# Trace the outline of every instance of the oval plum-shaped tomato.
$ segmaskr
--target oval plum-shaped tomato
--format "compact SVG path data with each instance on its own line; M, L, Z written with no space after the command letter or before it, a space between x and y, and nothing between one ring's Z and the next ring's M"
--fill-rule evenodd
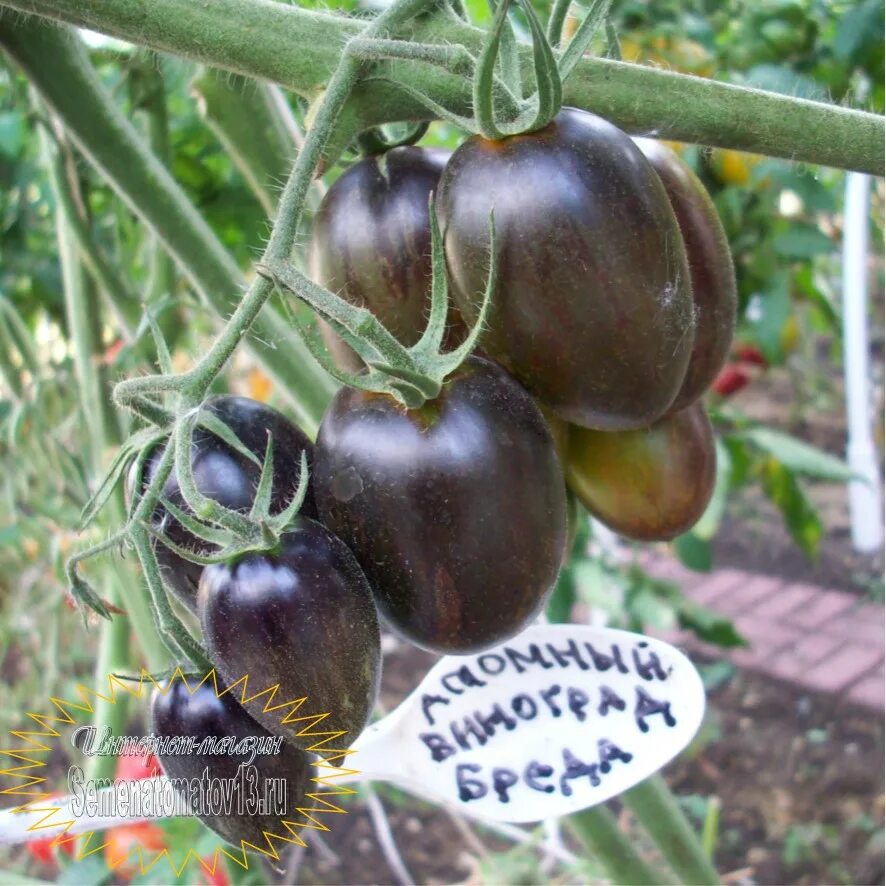
M586 508L605 525L629 538L644 541L668 540L691 528L703 513L713 491L716 467L716 453L712 428L703 406L697 403L682 411L666 417L648 429L618 432L603 432L571 427L566 469L569 485Z
M322 729L347 731L347 742L354 742L365 726L377 696L380 673L380 636L375 606L367 580L347 546L319 523L298 517L274 554L250 554L231 564L208 566L204 571L198 596L198 610L211 659L229 684L248 674L250 690L256 693L279 684L277 703L306 697L301 714L328 714ZM314 744L317 740L297 737L304 723L283 724L280 711L264 712L266 697L245 705L252 716L273 733L280 734L296 744ZM346 747L344 738L330 746Z
M242 397L225 395L211 398L204 407L227 425L261 463L265 454L269 433L273 436L274 475L271 513L277 513L286 507L298 487L301 453L306 452L309 466L314 448L305 434L278 411L258 401ZM234 510L249 512L261 472L261 467L201 426L193 434L191 463L197 488L202 494ZM179 556L160 543L155 541L155 552L165 581L188 608L195 611L197 590L203 567ZM198 538L168 514L165 508L158 506L152 520L174 543L202 554L211 553L213 546ZM163 487L163 496L181 509L185 507L174 469ZM151 480L164 450L158 446L145 462L140 487L144 488ZM301 511L306 516L316 516L313 494L309 486ZM137 482L131 475L129 481L130 495Z
M680 231L661 181L631 139L610 123L584 111L564 108L550 125L536 132L494 142L475 135L460 146L445 168L436 197L456 304L467 321L474 321L485 289L490 261L489 214L494 209L498 274L488 324L481 341L484 352L502 364L536 397L570 423L611 430L648 426L668 410L683 382L693 341L694 321L688 265Z
M323 522L349 546L366 573L382 614L396 631L421 647L445 653L472 653L515 635L540 611L560 569L566 539L566 512L563 475L548 426L530 396L498 366L478 358L471 358L446 381L440 396L419 409L406 410L389 397L346 388L338 392L322 422L315 451L314 489Z
M262 848L268 846L262 832L267 831L286 836L288 832L281 820L302 820L297 810L304 802L314 771L307 754L285 741L277 739L280 748L274 747L275 753L248 753L246 744L269 744L275 738L250 716L228 692L217 695L211 681L203 682L192 693L182 679L176 679L164 693L155 688L151 703L152 730L158 737L179 737L195 740L195 749L186 748L180 753L157 753L162 767L168 778L202 781L205 785L204 770L208 770L209 778L227 782L235 792L231 808L212 810L213 814L200 815L201 821L227 841L237 846L244 840ZM210 745L213 739L233 741L235 745L245 739L242 753L228 753L217 747L214 754ZM259 814L259 807L248 803L266 798L265 814ZM270 793L275 785L278 789L275 801Z
M660 177L670 200L682 234L688 259L695 310L695 335L688 369L679 393L669 412L676 412L698 399L713 382L727 358L735 329L737 305L735 274L727 237L714 204L700 180L677 154L657 141L639 138L635 141Z
M328 190L313 220L309 251L309 268L312 279L354 304L369 308L398 340L408 347L418 341L426 324L430 303L431 281L431 234L429 216L429 195L435 191L450 152L443 150L404 146L365 159L351 166ZM362 368L362 360L323 322L320 329L338 365L354 370ZM450 314L450 336L444 344L449 347L457 343L464 326L452 310Z

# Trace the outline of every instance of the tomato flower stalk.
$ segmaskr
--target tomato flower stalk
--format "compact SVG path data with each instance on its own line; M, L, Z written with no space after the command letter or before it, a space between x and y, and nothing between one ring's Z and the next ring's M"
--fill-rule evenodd
M256 496L259 507L246 517L202 496L196 488L190 468L191 439L194 426L201 418L200 407L212 385L272 294L275 284L260 276L252 283L211 348L191 370L177 375L172 373L171 360L156 324L152 323L162 374L125 380L114 389L114 402L159 427L145 429L143 436L154 441L168 437L173 445L166 446L149 483L132 506L126 525L109 539L72 557L66 567L76 598L106 618L110 613L77 569L83 560L125 543L134 546L146 579L157 630L173 657L186 659L204 671L210 667L206 653L172 609L151 542L150 519L156 507L171 504L163 501L162 489L176 467L184 502L199 519L188 517L189 528L205 540L221 538L217 529L226 530L224 553L274 546L284 526L280 521L293 516L301 502L297 494L284 512L271 520L262 504L266 495ZM312 180L336 122L365 65L358 51L347 45L320 103L281 198L277 217L263 257L264 264L278 264L290 255ZM399 0L366 27L362 35L368 38L426 10L431 0ZM118 457L96 496L103 499L120 476L125 460ZM262 476L272 473L272 447L266 455ZM236 446L237 440L216 426L209 428ZM94 515L100 505L95 496L88 506L87 516ZM171 412L161 401L171 397L175 410ZM179 551L187 559L197 562L192 551Z

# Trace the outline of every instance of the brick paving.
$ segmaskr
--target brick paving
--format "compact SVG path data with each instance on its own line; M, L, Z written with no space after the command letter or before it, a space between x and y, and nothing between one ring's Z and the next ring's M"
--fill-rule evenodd
M750 645L746 648L724 650L704 644L685 632L673 632L666 638L683 646L730 659L736 666L767 674L813 691L837 693L860 705L883 711L886 688L884 681L884 606L864 602L845 592L736 569L724 569L703 575L686 569L671 558L652 556L643 565L652 576L677 583L691 600L731 619Z

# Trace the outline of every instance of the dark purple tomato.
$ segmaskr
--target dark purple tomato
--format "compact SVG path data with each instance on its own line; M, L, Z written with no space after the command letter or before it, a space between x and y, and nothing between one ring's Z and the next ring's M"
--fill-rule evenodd
M263 831L288 836L283 820L302 822L305 818L296 810L304 804L315 772L308 755L285 741L277 739L274 753L251 754L244 749L243 753L210 752L212 739L268 744L275 741L274 737L251 717L229 693L217 695L211 681L201 684L192 694L181 679L176 679L165 695L155 688L151 702L151 732L160 737L180 737L195 740L197 753L158 753L159 762L168 778L207 783L203 772L208 769L208 780L220 779L220 786L233 788L230 812L200 816L202 822L228 842L237 846L245 840L261 848L268 848ZM265 807L275 814L260 814L255 801L271 796L271 791L276 784L278 801Z
M418 341L427 322L431 288L431 236L429 216L429 196L435 189L450 153L446 151L407 146L364 159L348 169L328 190L313 220L308 254L311 278L353 304L369 308L398 340L408 347ZM325 323L320 323L324 338L339 365L355 371L364 365ZM464 328L458 316L450 312L450 333L444 347L457 345Z
M568 483L582 504L601 522L626 537L641 541L669 540L691 528L702 515L712 495L716 471L716 453L712 427L703 406L697 402L686 409L668 416L648 429L617 432L604 432L571 427L566 468Z
M563 476L549 428L531 397L498 366L473 356L447 380L439 397L418 409L406 410L389 397L346 388L339 391L323 419L315 450L314 489L323 522L351 548L367 576L382 614L396 631L419 646L444 653L473 653L517 634L539 613L560 569L566 538L566 513Z
M496 142L472 136L453 154L441 179L436 200L457 307L468 322L475 320L490 268L489 213L494 208L498 273L488 326L481 340L482 349L515 376L537 398L570 423L611 430L649 426L669 408L683 383L693 342L693 305L687 260L679 228L660 179L629 137L610 123L585 111L564 108L545 129Z
M679 225L687 252L695 310L695 336L688 369L679 393L669 412L676 412L698 399L713 382L726 360L734 333L737 305L735 274L727 238L712 200L700 180L680 157L666 146L654 140L638 138L634 140L658 174L666 190Z
M301 453L306 450L309 466L314 448L306 435L278 411L258 401L238 396L219 396L210 399L204 407L224 422L260 461L264 458L269 433L273 435L274 474L271 512L278 513L288 504L298 486ZM197 428L193 435L191 462L197 487L202 494L228 507L246 513L251 508L262 469L222 440L203 428ZM191 610L195 610L197 590L203 567L181 557L157 541L155 550L164 580L173 591ZM174 543L204 554L212 552L213 546L196 537L159 506L153 516L153 521ZM180 508L185 507L174 469L164 485L163 496ZM140 489L149 483L163 453L163 448L158 447L145 462ZM308 517L317 516L313 493L309 487L301 512ZM129 476L129 489L135 488L135 477Z
M329 713L321 727L323 731L344 730L349 735L335 741L330 747L343 748L356 740L370 716L377 695L380 672L380 636L375 606L367 580L347 546L317 522L300 517L282 539L277 553L248 555L231 564L207 566L203 574L198 597L198 610L210 659L230 684L248 674L250 689L256 693L280 684L276 703L307 697L298 715ZM245 706L251 715L270 731L306 747L318 740L296 736L305 723L283 724L280 711L264 712L266 697Z

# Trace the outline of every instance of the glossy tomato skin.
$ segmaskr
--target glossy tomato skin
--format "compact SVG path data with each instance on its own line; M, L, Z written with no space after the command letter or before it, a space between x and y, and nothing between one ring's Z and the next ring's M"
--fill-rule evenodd
M198 597L198 609L210 659L230 684L248 674L250 688L256 692L280 684L278 702L308 697L301 714L330 714L322 726L326 730L345 730L348 734L331 745L345 748L359 736L372 711L378 691L381 658L379 629L374 601L364 574L346 545L319 523L299 517L274 554L251 554L232 564L208 566L204 571ZM282 724L280 712L263 713L265 698L245 707L268 730L302 746L316 743L316 738L298 738L303 723Z
M407 146L366 158L350 167L328 190L314 218L309 246L309 268L312 279L351 302L369 308L395 337L408 347L418 341L427 322L431 289L431 236L429 216L429 195L435 191L449 155L448 151ZM353 370L361 368L363 363L324 322L320 329L338 365ZM463 328L460 319L450 312L451 334L446 346L456 345Z
M636 142L659 176L666 190L679 225L686 249L691 279L696 325L694 342L687 372L679 393L669 411L676 412L698 399L713 382L726 360L735 330L737 303L735 274L727 237L716 209L704 186L687 164L673 151L656 140L637 138Z
M278 513L288 504L298 485L301 452L306 451L309 467L313 453L313 446L305 434L278 411L258 401L236 396L218 396L207 401L206 408L224 422L260 461L264 458L269 432L274 438L274 468L272 513ZM194 431L192 446L192 465L197 489L208 497L232 509L249 512L261 472L261 468L202 427ZM160 543L155 543L155 551L165 581L188 608L195 611L197 591L203 567L179 556ZM158 506L152 520L175 544L204 553L210 552L213 547L195 536L169 515L162 506ZM175 469L164 484L163 496L179 507L184 506ZM142 474L141 489L149 483L163 454L163 447L158 447L147 459ZM317 516L313 493L309 487L302 509L304 516ZM129 476L129 489L135 488L135 477Z
M489 265L489 211L494 207L498 276L487 330L480 341L484 351L514 375L534 396L570 423L611 430L648 426L665 412L679 392L687 367L694 334L692 299L686 255L674 214L659 178L628 135L592 113L564 108L544 130L495 142L472 136L453 154L442 176L436 201L456 303L468 323L475 318L486 284Z
M351 548L367 575L380 610L392 628L417 645L442 653L472 653L517 634L540 610L555 581L562 559L566 535L566 513L563 476L550 431L536 405L524 390L495 364L473 357L451 376L439 397L418 410L405 410L388 397L347 389L340 390L323 419L315 452L315 493L323 522Z
M211 681L203 682L192 695L182 679L176 679L164 694L155 689L151 702L151 723L153 732L159 736L179 736L196 739L198 749L203 739L232 737L236 742L245 739L269 739L270 733L250 717L229 692L217 695ZM236 779L242 764L253 765L254 785L260 796L267 779L284 779L286 783L286 819L302 820L296 811L304 802L314 771L308 755L283 740L278 753L257 755L250 761L251 754L214 754L186 753L158 756L165 774L172 779L201 779L207 767L210 778ZM235 847L243 840L265 848L264 830L286 835L281 815L236 814L201 815L202 822Z
M648 429L610 433L571 427L566 469L569 485L583 505L599 520L613 530L629 538L641 541L667 541L692 527L702 515L713 491L716 469L716 453L712 428L703 406L697 403L682 411L666 417Z

